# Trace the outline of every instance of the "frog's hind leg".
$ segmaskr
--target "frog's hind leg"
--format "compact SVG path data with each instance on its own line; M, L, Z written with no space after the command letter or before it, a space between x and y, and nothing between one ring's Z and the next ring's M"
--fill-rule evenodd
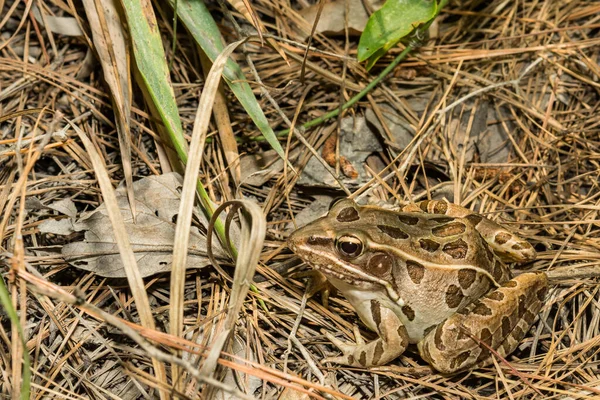
M442 200L426 200L413 204L409 204L403 207L401 211L410 212L424 212L432 214L441 214L456 218L463 218L469 220L476 228L479 233L490 246L496 255L506 262L526 262L535 259L536 253L532 245L517 235L510 232L500 225L470 210L458 205Z
M443 373L455 373L472 367L489 363L492 356L491 348L502 357L511 353L526 334L542 306L548 287L547 276L543 273L525 273L507 282L481 299L472 303L450 317L425 336L418 344L420 354L432 367Z

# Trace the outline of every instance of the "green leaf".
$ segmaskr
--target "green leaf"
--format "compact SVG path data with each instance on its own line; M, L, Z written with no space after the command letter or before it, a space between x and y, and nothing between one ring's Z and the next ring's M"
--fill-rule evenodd
M359 42L358 51L358 61L361 62L369 59L367 70L385 53L416 28L432 20L438 14L438 3L434 0L387 0L385 4L377 11L371 15Z
M203 1L193 0L177 0L177 14L180 19L210 60L214 62L217 56L223 51L224 47L219 29L211 14L206 7ZM257 100L240 67L230 59L227 63L222 76L238 100L271 146L284 161L285 155L281 145L272 129ZM175 0L171 0L172 5Z

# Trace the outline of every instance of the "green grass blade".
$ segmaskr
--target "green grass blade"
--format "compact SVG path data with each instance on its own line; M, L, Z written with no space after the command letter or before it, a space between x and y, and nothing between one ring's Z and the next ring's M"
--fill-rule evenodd
M215 60L224 48L220 32L216 23L203 1L191 0L177 0L177 14L190 33L211 61ZM233 60L228 60L223 73L223 78L267 141L280 157L285 160L285 155L282 147L270 125L241 69Z
M31 370L31 366L29 354L27 350L27 347L22 328L20 324L18 315L12 303L8 289L5 284L3 277L0 277L0 303L11 321L16 326L23 348L23 369L21 390L20 397L22 400L26 400L30 398Z

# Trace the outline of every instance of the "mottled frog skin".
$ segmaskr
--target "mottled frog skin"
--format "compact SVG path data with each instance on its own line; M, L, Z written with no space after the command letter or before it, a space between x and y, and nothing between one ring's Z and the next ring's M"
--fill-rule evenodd
M490 347L504 357L513 351L529 329L540 309L548 288L547 277L542 273L525 273L513 278L505 261L525 262L535 259L535 251L530 244L492 221L459 206L443 201L427 201L407 206L398 212L371 206L359 206L353 200L345 199L334 204L327 215L294 232L288 239L289 248L323 274L350 302L366 326L378 334L377 340L365 344L359 336L356 344L344 343L329 333L327 337L343 352L342 356L330 358L323 361L363 367L386 364L403 353L410 343L416 343L423 359L441 373L454 373L488 363L491 359Z

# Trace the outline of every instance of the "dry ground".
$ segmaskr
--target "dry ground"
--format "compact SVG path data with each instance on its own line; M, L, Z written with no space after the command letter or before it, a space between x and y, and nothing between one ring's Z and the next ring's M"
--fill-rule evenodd
M304 282L288 275L305 269L283 244L293 225L318 216L332 197L345 194L296 136L281 138L297 174L275 162L266 167L268 174L256 175L256 157L267 157L269 148L234 97L226 90L226 104L215 107L229 113L243 167L240 176L224 154L220 127L212 124L199 175L214 203L245 196L261 204L268 221L267 236L255 277L256 287L247 297L237 322L234 345L228 350L262 365L232 364L228 355L220 358L225 369L249 373L236 381L226 377L225 386L247 392L250 398L298 398L284 390L294 376L316 396L325 396L323 385L338 398L438 398L583 399L600 398L600 284L595 276L600 258L599 176L600 140L600 3L592 1L524 1L516 2L454 1L441 13L431 39L423 42L388 77L342 116L302 132L309 144L320 152L325 140L333 137L323 157L334 161L333 171L354 167L357 178L340 177L347 191L375 205L445 197L497 220L530 240L538 252L537 260L521 268L550 272L554 282L545 306L520 347L506 361L448 378L431 371L413 349L388 366L367 370L320 365L320 359L337 351L323 336L322 329L350 338L357 317L342 296L332 296L328 309L322 306L318 295L303 305ZM32 398L157 398L150 351L101 315L90 311L92 306L137 325L140 321L127 280L101 276L68 264L61 247L82 240L83 230L60 236L40 227L43 221L68 219L58 204L67 204L76 220L105 201L89 157L75 131L64 122L68 117L95 143L115 188L124 178L110 97L103 76L86 40L48 32L22 4L0 1L0 234L4 277L20 315L32 364ZM235 54L257 94L265 87L279 108L262 96L257 97L274 131L288 129L284 116L300 125L335 109L367 85L402 49L394 49L368 73L355 61L357 38L315 36L303 69L299 63L305 51L295 28L300 20L295 11L308 6L308 2L256 1L252 5L290 64L275 50L252 43ZM231 267L209 267L188 269L185 287L184 338L205 346L217 337L229 303ZM185 132L190 133L204 79L198 53L186 31L179 26L175 54L172 49L171 11L162 7L158 17ZM169 172L155 118L133 80L132 167L134 179ZM0 394L5 397L19 384L21 346L4 312L0 316ZM170 273L162 272L144 280L158 331L168 332ZM58 0L46 1L47 12L66 17L77 16L86 29L86 18L81 8ZM184 394L190 398L212 397L206 385L184 375ZM236 31L215 3L211 9L227 42L237 39ZM167 338L136 330L166 347L175 344ZM340 127L339 154L348 161L335 164L335 135ZM35 161L40 136L53 134ZM244 57L251 59L262 82L256 82ZM190 358L194 366L203 360Z

